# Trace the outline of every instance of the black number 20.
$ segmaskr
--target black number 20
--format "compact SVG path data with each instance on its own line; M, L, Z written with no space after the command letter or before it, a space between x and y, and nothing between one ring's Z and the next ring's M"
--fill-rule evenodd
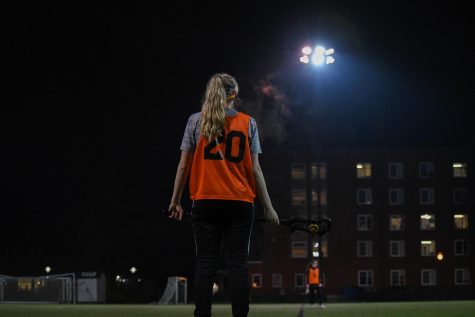
M204 159L213 160L223 160L222 153L219 151L215 153L210 152L218 145L223 142L226 142L226 148L224 156L228 161L232 162L237 163L242 161L244 157L244 148L246 140L245 136L242 132L232 130L226 136L224 132L214 140L205 146L204 153ZM239 150L237 155L235 156L232 155L233 138L239 138Z

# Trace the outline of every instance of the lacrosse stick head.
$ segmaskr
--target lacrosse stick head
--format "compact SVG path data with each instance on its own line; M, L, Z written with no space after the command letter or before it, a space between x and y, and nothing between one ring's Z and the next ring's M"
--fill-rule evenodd
M319 234L317 235L322 235L326 233L330 230L332 226L332 222L330 218L326 217L322 217L322 218L314 220L298 219L292 219L287 222L291 233L298 231L303 231L308 233L312 235Z

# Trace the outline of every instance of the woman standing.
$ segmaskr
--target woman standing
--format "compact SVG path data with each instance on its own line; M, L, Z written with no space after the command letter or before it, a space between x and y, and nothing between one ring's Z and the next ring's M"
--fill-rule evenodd
M320 271L318 261L315 257L308 266L307 269L307 291L309 295L309 300L311 307L315 307L315 301L317 300L321 308L327 308L322 302L322 288L323 286L320 275Z
M190 195L193 202L192 209L193 229L195 238L197 265L194 288L195 316L211 316L213 278L217 272L220 240L224 238L226 264L230 280L233 317L247 316L249 309L249 296L250 288L247 267L250 238L254 216L254 200L257 192L264 209L264 214L270 223L279 224L278 216L270 201L262 171L259 164L258 154L262 153L255 120L248 115L233 109L239 88L235 78L223 72L212 76L208 81L201 112L190 115L181 145L181 156L176 175L172 199L168 210L172 219L181 220L184 212L179 201L191 170L189 183Z

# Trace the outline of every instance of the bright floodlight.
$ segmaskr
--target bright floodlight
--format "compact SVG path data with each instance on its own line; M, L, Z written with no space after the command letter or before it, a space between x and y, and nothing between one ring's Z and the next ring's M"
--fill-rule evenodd
M322 46L316 46L315 49L315 53L321 55L323 55L325 52L325 48Z
M312 63L316 65L320 65L326 62L325 53L325 48L321 46L317 46L314 50L314 54L312 56Z
M308 46L304 47L302 50L302 54L306 55L310 55L312 52L312 48Z
M50 273L52 270L53 269L49 266L48 265L45 269L46 273Z
M334 48L326 49L322 46L316 46L312 51L312 47L306 46L301 51L302 55L300 57L300 62L306 64L310 63L310 60L314 65L331 64L335 62L335 57L331 56L334 52Z
M326 59L325 63L327 64L331 64L334 63L335 59L331 56L327 56Z
M137 270L135 267L131 267L130 270L131 273L134 274L138 271Z
M300 62L306 64L308 64L310 61L309 57L307 56L309 55L305 55L300 57Z
M316 50L315 52L312 56L312 63L315 65L320 65L324 63L325 61L325 56L323 54L319 54Z

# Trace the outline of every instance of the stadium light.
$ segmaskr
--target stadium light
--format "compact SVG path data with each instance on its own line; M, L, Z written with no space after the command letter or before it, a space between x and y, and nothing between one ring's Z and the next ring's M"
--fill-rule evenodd
M317 46L313 49L309 46L305 46L301 51L300 62L308 65L311 61L315 65L320 66L318 65L330 64L334 63L335 59L333 55L335 51L334 48L326 49L322 46Z

